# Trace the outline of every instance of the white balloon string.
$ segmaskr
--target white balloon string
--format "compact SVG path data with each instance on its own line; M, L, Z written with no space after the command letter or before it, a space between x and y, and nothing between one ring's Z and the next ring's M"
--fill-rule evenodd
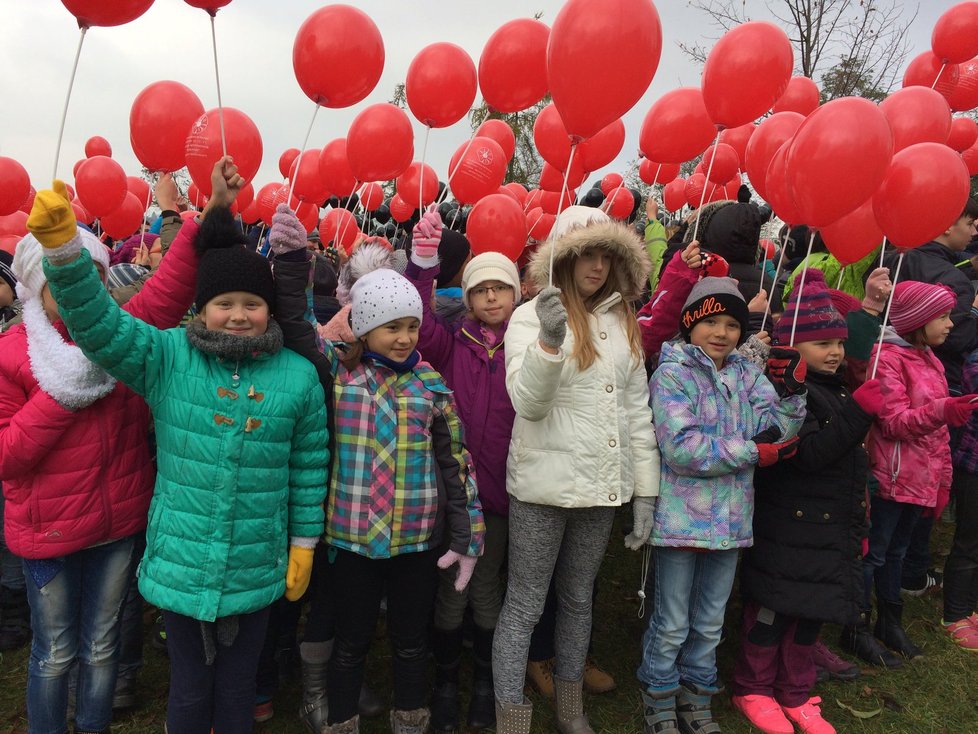
M576 142L571 145L571 149L567 165L567 169L564 173L564 177L561 188L555 221L548 239L553 239L554 234L557 230L558 225L563 208L564 195L567 191L567 183L570 170L576 153L577 144ZM550 251L549 269L548 280L549 286L553 287L553 271L555 247L551 246Z
M881 268L885 266L883 264L885 252L886 250L887 238L884 236L881 247L879 266L877 266Z
M768 316L771 312L771 304L772 300L775 296L775 291L778 278L781 272L785 256L786 248L786 244L789 236L790 228L786 226L781 248L772 283L771 292L768 298L760 329L760 331L764 331ZM759 293L763 288L763 273L762 276L762 284Z
M140 248L144 243L146 228L146 211L148 210L151 203L154 184L148 188L148 190L143 212L142 222L140 230ZM159 179L159 174L158 171L155 175L157 182ZM150 174L151 178L154 174ZM152 178L150 183L152 184Z
M843 266L840 270L838 281L836 286L836 290L840 290L841 288L842 283L844 275L845 267L847 266Z
M288 196L285 201L291 208L291 202L295 181L298 175L302 157L309 140L320 105L317 103L315 107L314 112L306 133L303 143L295 160L295 174L291 178L289 186Z
M883 320L880 327L880 333L877 345L877 350L870 378L875 380L885 333L886 324L889 319L891 309L893 301L892 294L888 301ZM899 254L895 271L894 277L891 281L894 287L898 281L901 268L905 253L901 251Z
M217 31L214 30L214 14L211 14L211 47L214 51L214 78L217 83L217 116L221 123L221 153L226 156L228 153L228 143L227 138L224 134L224 104L221 100L221 74L217 67Z
M808 261L810 257L816 233L816 230L812 229L806 254L802 267L800 283L797 290L796 303L800 304L803 296L803 292L808 266ZM799 314L797 310L792 321L792 326L790 334L789 346L793 348L794 344L795 333Z
M717 136L711 148L713 150L704 183L699 205L697 210L692 241L696 241L697 239L701 213L706 194L706 190L716 155L716 146L719 140L720 135L722 131L718 130Z
M935 89L937 84L939 81L947 65L946 63L943 63L930 89Z
M52 181L57 178L57 174L60 155L69 103L78 66L83 43L87 29L87 27L83 26L80 29L80 36L73 64L61 119L56 147L52 177Z

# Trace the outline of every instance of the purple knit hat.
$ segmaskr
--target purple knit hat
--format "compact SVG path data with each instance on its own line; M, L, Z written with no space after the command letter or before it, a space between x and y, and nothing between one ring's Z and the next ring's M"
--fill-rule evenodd
M846 323L835 308L822 271L809 268L795 276L795 287L790 296L786 310L773 331L775 339L779 345L789 345L793 323L795 331L794 343L832 339L845 339L849 336ZM804 283L799 304L799 288L803 279Z
M944 284L932 284L915 281L900 281L894 286L891 298L890 321L898 335L906 335L921 327L954 307L957 301L954 291Z
M160 236L156 234L147 232L141 236L139 235L134 235L127 239L116 249L110 252L110 265L126 263L131 263L139 247L141 239L148 249L151 249L153 244Z

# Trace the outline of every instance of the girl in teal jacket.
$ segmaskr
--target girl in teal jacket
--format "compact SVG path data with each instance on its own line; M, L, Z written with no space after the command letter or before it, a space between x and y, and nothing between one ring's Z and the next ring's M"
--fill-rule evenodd
M47 249L45 268L51 291L73 339L87 357L146 399L154 414L158 448L158 475L148 520L146 552L139 568L139 588L146 600L163 609L171 666L167 730L184 734L251 731L257 667L270 605L283 595L298 600L308 584L314 547L322 530L328 456L324 395L313 365L283 346L282 331L269 315L275 288L267 260L244 248L228 208L215 208L205 219L200 237L212 236L229 246L205 252L200 262L195 303L199 314L186 328L161 331L124 313L112 300L75 235L74 215L66 199L51 190L38 193L28 226ZM227 185L241 184L233 170Z

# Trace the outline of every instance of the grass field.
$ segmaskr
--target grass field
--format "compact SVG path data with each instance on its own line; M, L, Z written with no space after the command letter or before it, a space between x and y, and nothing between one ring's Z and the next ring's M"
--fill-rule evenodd
M872 734L978 734L978 655L957 650L940 631L941 598L939 594L906 601L905 619L911 637L923 647L925 656L892 673L864 667L863 676L855 682L822 684L816 690L823 700L823 714L839 731ZM587 697L586 705L594 730L611 734L634 734L642 731L642 710L634 672L637 666L643 625L637 616L640 555L624 550L617 528L603 566L600 592L595 613L595 658L618 679L618 689L608 695ZM119 716L113 724L113 734L135 734L162 732L167 690L167 667L165 655L146 644L144 668L139 681L142 705L135 711ZM23 650L0 658L0 734L20 734L27 731L24 698L27 651ZM276 715L271 721L255 727L259 734L298 734L305 731L295 716L299 697L297 676L275 699ZM736 649L739 607L735 593L727 614L730 639L721 647L719 657L722 678L729 679ZM384 641L379 641L372 651L369 678L378 691L391 691L389 658ZM716 697L714 711L725 733L741 734L754 731L731 705L727 696ZM554 731L550 704L534 694L536 732ZM950 542L951 525L940 525L933 541L940 562ZM361 730L367 734L390 731L384 719L364 722ZM834 646L839 630L830 626L824 630L824 639ZM863 714L879 712L868 718L859 718L843 705Z

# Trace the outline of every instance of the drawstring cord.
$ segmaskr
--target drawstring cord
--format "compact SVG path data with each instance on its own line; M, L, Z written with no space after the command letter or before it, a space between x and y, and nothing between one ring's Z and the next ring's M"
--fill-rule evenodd
M643 617L646 603L646 594L645 590L648 575L651 569L651 561L652 545L646 544L642 550L641 577L639 588L637 593L640 603L638 614L639 619Z

